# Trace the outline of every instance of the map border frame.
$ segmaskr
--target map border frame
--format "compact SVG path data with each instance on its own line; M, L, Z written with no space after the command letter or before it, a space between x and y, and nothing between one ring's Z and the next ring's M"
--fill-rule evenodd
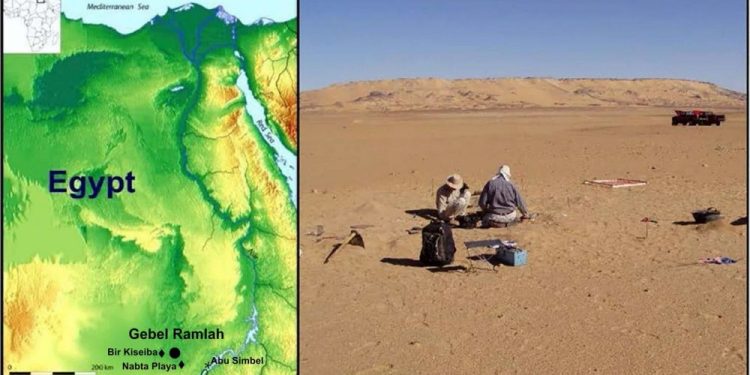
M295 328L296 334L295 338L296 344L296 373L300 374L300 269L300 208L301 204L300 193L300 183L301 147L299 142L300 138L300 55L301 51L300 44L301 35L300 26L300 0L295 0L296 14L295 20L297 35L297 57L296 61L297 65L296 76L296 122L297 126L296 133L297 154L296 183L297 192L296 223L296 281L297 285L296 300L296 317ZM0 93L4 98L4 65L2 64L4 57L3 28L0 27ZM5 155L5 138L3 137L4 129L1 117L0 120L0 154ZM0 277L0 288L4 294L0 300L0 308L4 313L5 309L5 289L4 280ZM4 244L0 241L0 262L4 262L4 257L5 251ZM4 356L0 355L0 368L5 369L6 365ZM0 115L4 110L4 101L0 100ZM4 205L0 205L0 215L4 215ZM0 343L0 349L4 350L5 343L3 339ZM0 14L4 9L4 3L0 3ZM0 170L0 179L5 177L3 170ZM0 326L0 334L4 335L4 328ZM193 1L186 0L186 4ZM4 229L2 229L2 234L4 237ZM62 34L60 38L62 41Z

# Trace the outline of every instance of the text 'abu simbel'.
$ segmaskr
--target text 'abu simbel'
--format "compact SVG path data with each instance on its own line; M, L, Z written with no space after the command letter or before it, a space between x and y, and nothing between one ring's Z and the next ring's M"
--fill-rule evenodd
M134 174L130 171L123 176L111 175L93 177L95 176L76 175L69 178L66 170L49 170L49 189L50 193L66 193L75 199L81 199L83 198L94 199L101 196L99 194L106 193L106 199L111 199L116 195L122 193L135 193L134 182L136 178Z

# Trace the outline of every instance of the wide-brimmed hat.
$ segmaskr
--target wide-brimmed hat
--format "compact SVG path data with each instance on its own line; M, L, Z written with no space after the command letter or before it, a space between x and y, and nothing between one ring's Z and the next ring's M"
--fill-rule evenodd
M446 184L450 187L454 189L459 189L463 187L464 183L464 182L461 176L457 174L453 174L449 176L448 176L446 180Z

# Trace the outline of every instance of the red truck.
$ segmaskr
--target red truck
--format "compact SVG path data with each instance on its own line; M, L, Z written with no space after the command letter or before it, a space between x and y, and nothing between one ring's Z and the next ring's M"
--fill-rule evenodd
M721 114L716 114L712 112L699 110L687 111L675 110L676 115L672 117L672 125L675 126L679 124L684 125L701 125L708 126L713 125L720 126L722 121L725 121L725 115Z

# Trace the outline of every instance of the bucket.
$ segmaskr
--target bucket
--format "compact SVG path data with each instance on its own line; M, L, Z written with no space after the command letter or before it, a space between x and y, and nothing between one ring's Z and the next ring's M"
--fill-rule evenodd
M693 211L692 214L696 223L705 223L717 220L721 218L720 211L713 207L712 207L702 210Z

